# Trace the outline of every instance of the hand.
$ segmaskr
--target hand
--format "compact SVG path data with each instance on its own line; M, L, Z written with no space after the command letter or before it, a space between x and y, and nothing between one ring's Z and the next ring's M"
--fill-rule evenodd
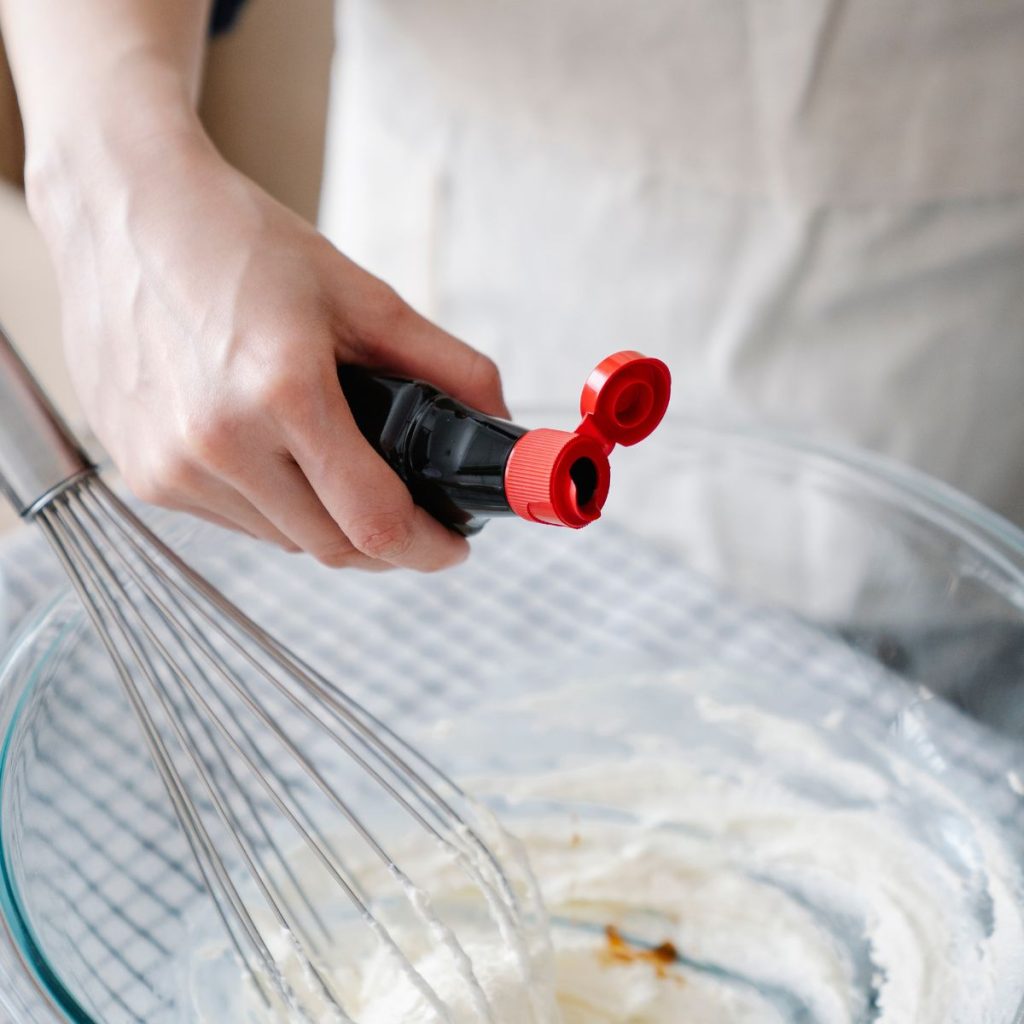
M338 363L355 363L426 379L486 413L506 415L497 370L489 360L419 316L387 286L343 256L317 232L227 165L199 131L136 139L129 152L98 158L64 178L53 170L29 188L33 211L48 239L60 281L66 354L75 386L88 420L133 491L144 500L189 512L295 550L305 550L329 566L444 568L463 559L467 543L413 504L406 488L364 440L354 423L337 380Z

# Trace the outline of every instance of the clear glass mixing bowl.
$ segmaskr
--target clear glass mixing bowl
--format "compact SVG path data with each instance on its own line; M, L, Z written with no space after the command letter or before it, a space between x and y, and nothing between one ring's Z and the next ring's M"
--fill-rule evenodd
M767 713L805 719L849 744L877 741L909 771L928 771L1012 836L1024 823L1024 533L947 488L886 461L758 432L675 420L635 449L615 452L611 498L602 521L577 534L497 521L484 531L468 564L441 576L337 574L204 527L193 530L185 555L251 613L459 777L544 770L563 758L616 747L630 731L679 739L680 749L715 759L715 726L694 724L671 700L671 669L701 666L745 680L742 701ZM14 1021L186 1021L180 952L205 898L115 676L70 595L47 607L10 647L0 675L0 1005ZM542 690L563 679L594 682L594 700L609 704L599 721L591 708L534 741L521 715L496 726L493 708L521 692ZM989 1024L1024 1021L1024 975L996 978L1000 1010ZM657 701L641 686L617 702L615 680L646 673L662 680ZM964 836L948 820L932 837L936 847L962 854ZM761 750L761 772L780 777L793 768ZM570 422L564 410L536 422ZM855 1020L877 1019L868 1001ZM743 758L751 752L723 733ZM791 1020L813 1020L804 1006Z

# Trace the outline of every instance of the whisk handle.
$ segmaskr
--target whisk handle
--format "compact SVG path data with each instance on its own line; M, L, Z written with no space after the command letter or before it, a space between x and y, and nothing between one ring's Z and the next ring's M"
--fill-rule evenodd
M0 490L21 517L30 518L69 482L93 470L93 466L53 407L40 386L15 350L8 336L0 326Z

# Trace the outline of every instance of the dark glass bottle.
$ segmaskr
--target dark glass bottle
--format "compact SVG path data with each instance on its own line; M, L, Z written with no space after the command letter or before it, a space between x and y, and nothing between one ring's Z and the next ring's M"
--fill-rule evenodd
M378 374L351 365L339 368L339 380L360 431L409 488L414 500L443 523L466 536L477 532L490 517L516 515L531 521L579 528L599 517L609 486L608 454L616 444L632 445L650 434L663 417L669 400L670 376L664 362L627 351L605 359L586 382L581 405L584 420L575 431L530 430L473 409L425 382Z

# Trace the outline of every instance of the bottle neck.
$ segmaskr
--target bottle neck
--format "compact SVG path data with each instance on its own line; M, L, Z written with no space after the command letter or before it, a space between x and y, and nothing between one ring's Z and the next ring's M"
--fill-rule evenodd
M480 413L423 382L376 375L355 367L343 367L338 373L353 416L365 437L411 490L414 501L447 525L464 534L476 533L489 517L514 515L505 492L505 468L514 445L527 430L506 421Z

